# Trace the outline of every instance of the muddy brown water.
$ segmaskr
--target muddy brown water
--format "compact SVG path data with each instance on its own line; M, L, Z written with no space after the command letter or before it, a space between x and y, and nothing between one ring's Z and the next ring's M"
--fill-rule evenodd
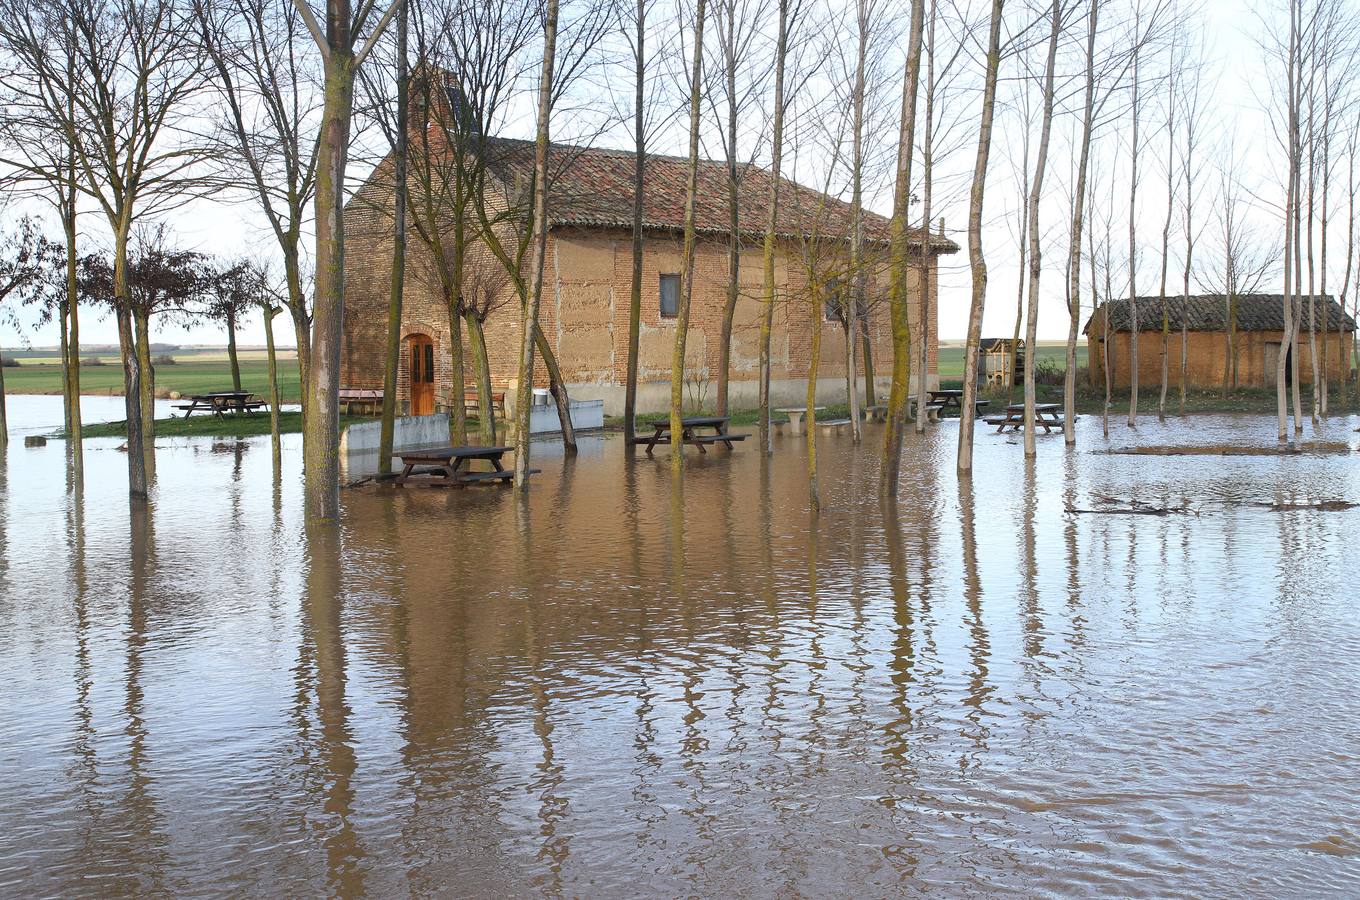
M748 445L689 459L678 490L664 453L628 462L618 438L587 438L574 461L543 444L527 502L504 490L347 490L338 529L306 525L294 438L276 480L266 443L162 442L150 510L131 514L117 442L91 442L83 491L68 488L60 444L8 450L0 494L0 895L126 894L591 896L1072 895L1313 896L1360 891L1360 623L1353 600L1360 510L1296 506L1360 498L1356 457L1111 456L1086 451L1134 444L1273 442L1273 420L1223 417L1116 429L1107 445L1091 421L1074 453L1053 436L1028 465L1017 440L979 430L976 475L961 486L952 469L956 423L909 439L899 506L886 512L875 495L878 429L858 451L846 435L820 441L824 511L809 513L801 442L784 436L767 462ZM1068 513L1103 499L1183 510L1164 516ZM1318 439L1352 441L1355 422L1335 421Z

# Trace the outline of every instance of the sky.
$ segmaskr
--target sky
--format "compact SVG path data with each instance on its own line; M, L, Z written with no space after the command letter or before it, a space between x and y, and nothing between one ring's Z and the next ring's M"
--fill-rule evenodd
M1221 146L1229 133L1236 133L1237 173L1252 190L1268 195L1269 173L1276 169L1279 150L1268 134L1269 122L1259 98L1269 92L1269 69L1261 64L1255 35L1262 31L1250 6L1233 0L1212 0L1201 7L1197 21L1205 36L1206 84L1210 93L1206 145ZM1019 173L1024 144L1017 96L1022 72L1020 60L1012 57L1002 72L996 135L989 172L984 231L990 278L983 336L1009 335L1014 327L1018 278ZM975 64L971 63L955 90L943 94L941 119L956 123L936 154L935 221L943 216L947 233L960 245L960 253L941 260L939 332L943 340L962 338L966 331L971 287L966 233L967 191L977 145L970 125L976 118ZM1045 251L1038 320L1039 339L1064 339L1069 325L1064 298L1072 159L1069 147L1078 119L1070 113L1056 118L1046 189L1040 209ZM167 216L181 246L220 256L270 255L276 244L251 202L197 201ZM1159 235L1166 212L1165 161L1167 154L1158 97L1146 99L1141 198L1136 216L1139 233L1139 293L1155 293L1160 257ZM1093 152L1092 173L1105 195L1096 200L1102 211L1111 205L1108 188L1118 185L1112 243L1127 247L1127 121L1120 118L1106 125ZM156 328L155 341L183 345L222 345L226 336L214 325L162 325ZM0 323L0 337L6 347L55 345L55 327L36 328L21 315L18 330L13 323ZM801 181L810 182L826 161L827 149L810 138L790 162ZM834 72L826 71L808 84L818 117L839 104ZM87 344L117 343L114 321L90 311L82 319L82 341ZM679 118L661 130L653 146L657 152L684 153L685 127ZM867 206L885 215L891 211L891 185L886 172L871 188ZM533 122L527 107L503 126L502 134L530 136ZM896 139L896 122L884 117L872 138L889 153ZM1199 201L1207 233L1200 247L1212 245L1213 201L1207 189ZM262 326L251 317L237 339L247 345L263 343ZM1127 284L1126 248L1113 253L1114 281ZM104 241L99 214L84 216L88 241ZM603 146L629 147L627 130L615 130L597 140ZM1252 214L1259 227L1270 230L1275 217L1262 203ZM360 152L349 173L356 186L367 170ZM849 33L828 28L826 48L849 40ZM900 86L887 85L883 96L886 110L895 107ZM722 152L712 133L705 132L706 156ZM291 328L277 329L281 343L291 343ZM1067 69L1075 62L1074 44L1065 48ZM1180 249L1173 248L1172 271L1179 271ZM1032 54L1031 66L1041 66L1041 45ZM1218 176L1205 170L1202 181L1207 185ZM1098 210L1091 216L1098 229L1104 212ZM1085 297L1083 317L1089 313L1090 297ZM710 129L718 121L707 109ZM760 161L762 149L751 151Z

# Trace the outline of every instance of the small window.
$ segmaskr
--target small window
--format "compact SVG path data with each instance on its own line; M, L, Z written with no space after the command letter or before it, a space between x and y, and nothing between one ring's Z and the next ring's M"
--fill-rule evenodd
M660 300L659 307L661 318L674 318L678 316L680 301L680 274L660 274L659 279L659 290Z
M824 321L844 324L841 296L837 293L829 294L824 302Z

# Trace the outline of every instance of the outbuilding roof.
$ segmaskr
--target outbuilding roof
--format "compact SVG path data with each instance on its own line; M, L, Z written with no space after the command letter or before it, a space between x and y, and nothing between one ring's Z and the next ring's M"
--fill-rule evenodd
M1178 295L1167 296L1166 310L1172 332L1181 330L1183 309L1187 331L1226 331L1228 304L1226 294L1197 294L1184 299ZM1240 294L1235 296L1237 308L1236 325L1238 331L1284 331L1283 294ZM1335 332L1344 324L1344 330L1354 332L1356 325L1355 320L1344 312L1333 297L1317 295L1315 299L1317 328ZM1130 303L1126 297L1109 301L1101 305L1085 326L1084 333L1089 334L1099 314L1109 311L1111 331L1131 331ZM1138 296L1137 301L1139 331L1160 331L1162 327L1162 306L1160 296ZM1306 295L1301 300L1304 317L1302 328L1307 331L1308 299Z
M633 219L635 158L634 152L564 145L551 145L549 159L552 188L549 213L554 225L631 228ZM653 230L679 231L683 229L688 158L648 154L644 166L643 226ZM695 226L700 233L725 234L729 233L728 174L725 161L699 160ZM751 164L743 167L738 192L739 233L754 236L763 234L767 226L771 172ZM776 229L782 237L811 233L823 194L782 177ZM486 142L487 166L508 183L527 183L534 164L534 145L531 141L489 137ZM852 205L828 195L823 206L820 233L833 240L849 237ZM866 210L862 216L866 240L883 243L889 239L890 220ZM931 249L937 253L955 253L960 247L943 235L931 234ZM910 242L920 247L920 228L909 229Z

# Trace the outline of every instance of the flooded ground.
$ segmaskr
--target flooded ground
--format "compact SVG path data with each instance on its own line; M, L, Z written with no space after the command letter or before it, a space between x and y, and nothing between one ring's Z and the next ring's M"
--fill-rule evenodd
M113 441L90 441L84 491L68 490L61 446L11 448L0 476L0 894L695 895L1065 894L1313 896L1360 891L1359 621L1352 600L1360 509L1270 509L1360 497L1355 451L1294 457L1112 456L1090 452L1108 446L1273 442L1273 419L1199 418L1114 431L1107 446L1088 420L1075 453L1050 436L1029 465L1017 440L979 429L975 478L961 486L952 471L956 422L910 439L900 506L885 514L875 494L878 429L858 451L846 435L821 441L824 512L809 514L801 440L783 437L768 464L749 445L690 458L677 491L664 452L628 462L618 438L589 438L571 462L545 443L527 503L506 490L347 490L339 529L308 528L302 516L297 437L287 439L283 477L275 480L266 443L161 442L150 512L129 514L125 460ZM1353 421L1334 421L1322 438L1354 444Z

